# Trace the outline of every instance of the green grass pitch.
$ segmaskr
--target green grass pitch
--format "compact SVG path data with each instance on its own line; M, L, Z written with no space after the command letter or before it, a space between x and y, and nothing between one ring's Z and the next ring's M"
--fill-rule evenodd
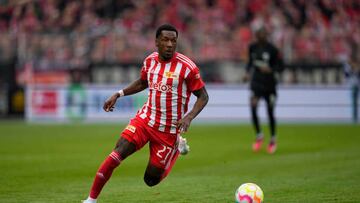
M279 147L275 155L268 155L264 150L256 154L251 151L251 143L254 139L252 127L246 124L238 125L193 125L186 136L191 147L191 152L187 155L179 158L170 175L157 186L150 188L145 185L142 179L148 158L148 146L125 160L115 172L101 194L99 201L107 203L116 202L151 202L155 203L166 202L191 203L234 202L234 192L239 185L246 182L254 182L263 189L266 203L316 203L321 202L332 203L337 202L341 203L360 202L360 127L355 125L292 125L288 124L279 126ZM43 125L27 124L15 122L1 122L0 127L0 203L64 203L78 202L86 197L98 166L111 151L124 125L107 124ZM266 125L263 129L268 132Z

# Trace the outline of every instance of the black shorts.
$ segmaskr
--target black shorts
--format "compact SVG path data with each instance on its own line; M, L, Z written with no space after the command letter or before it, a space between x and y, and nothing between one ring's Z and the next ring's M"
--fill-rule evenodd
M251 96L254 96L258 98L264 98L266 100L270 100L268 101L275 99L276 99L277 95L276 89L275 88L267 90L259 88L251 88Z

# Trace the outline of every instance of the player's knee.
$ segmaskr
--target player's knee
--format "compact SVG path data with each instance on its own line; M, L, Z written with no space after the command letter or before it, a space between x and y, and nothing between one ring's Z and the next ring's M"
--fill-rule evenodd
M121 137L117 143L114 150L117 151L123 160L136 151L136 148L134 144L125 139Z
M146 184L147 185L150 187L157 185L159 182L160 184L161 178L162 177L152 176L145 174L144 179L144 181Z

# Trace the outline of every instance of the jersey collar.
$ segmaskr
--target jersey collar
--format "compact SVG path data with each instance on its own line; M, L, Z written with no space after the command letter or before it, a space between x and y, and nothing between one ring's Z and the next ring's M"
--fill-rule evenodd
M161 63L167 63L171 62L175 60L178 54L178 52L176 52L172 55L174 56L170 59L165 61L161 60L159 55L158 53L157 60Z

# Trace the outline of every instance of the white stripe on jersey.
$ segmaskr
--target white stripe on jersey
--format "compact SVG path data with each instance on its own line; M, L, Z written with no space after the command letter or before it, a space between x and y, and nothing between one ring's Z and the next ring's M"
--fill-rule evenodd
M165 166L165 170L168 169L172 161L172 160L178 149L177 150L178 144L175 145L175 146L175 148L172 148L171 154L168 160L167 161L166 165ZM177 143L178 143L179 138L178 137L180 136L177 136Z
M181 116L182 118L185 113L184 110L185 112L185 107L187 95L187 86L185 82L185 80L182 85L182 98L181 96L182 101Z
M160 121L159 131L163 132L165 131L166 121L166 96L167 92L165 91L161 91L160 96L160 106L157 108L159 108L161 113L160 117ZM165 77L165 73L169 72L171 67L172 63L168 63L165 65L164 74L164 75L161 81L162 84L166 84L167 82L168 77Z
M190 70L187 68L185 72L185 74L184 78L187 78L188 74L189 76Z
M178 54L177 57L179 59L182 61L187 63L190 69L192 69L192 70L196 68L197 67L194 62L184 55L180 54Z
M148 99L151 99L151 103L152 105L148 107L151 108L150 120L148 125L152 127L155 123L156 109L156 99L155 101L156 95L156 91L158 90L153 89L152 96L152 97ZM148 76L149 74L148 82L149 80L149 86L151 82L153 82L157 83L158 75L161 68L161 63L158 63L156 67L152 68L153 69L154 69L153 75L153 79L154 80L150 81L150 75L152 70L149 70Z
M191 66L188 62L181 58L177 57L177 58L181 63L186 64L187 67L190 67L188 68L192 70Z
M146 58L143 63L144 68L145 66L145 71L148 72L148 70L152 68L153 64L154 61L155 63L155 61L153 57L155 57L159 54L157 52L153 52L152 54L147 57ZM148 68L146 65L148 59L150 59L151 57L151 64Z
M178 87L178 85L177 84L175 85L174 83L178 83L179 81L174 79L173 81L174 92L172 94L172 99L171 97L172 103L172 121L177 121L177 119L178 111L177 113L178 105L182 106L182 105L172 101L177 101L178 97L182 95L177 95ZM181 68L183 67L183 63L179 63L179 61L177 64L174 72L179 76L180 76ZM175 123L171 123L170 133L176 133L176 127Z
M143 107L142 111L140 112L144 112L139 116L143 119L145 118L148 111L149 102L149 98L146 103ZM155 64L155 60L153 59L152 58L151 63L149 69L153 68L153 67ZM147 74L147 79L149 82L150 78L150 74ZM148 93L148 99L150 96L150 90Z

